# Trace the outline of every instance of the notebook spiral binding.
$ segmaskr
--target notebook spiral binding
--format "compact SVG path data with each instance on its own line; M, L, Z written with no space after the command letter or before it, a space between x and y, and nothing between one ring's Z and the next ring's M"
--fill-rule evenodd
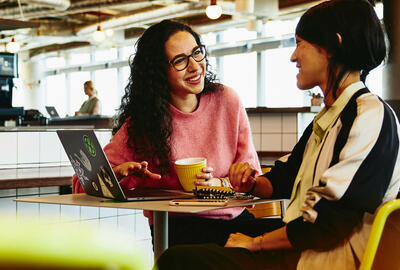
M213 187L197 186L193 190L194 195L199 199L212 199L223 200L228 199L245 200L249 200L254 198L254 196L252 195L245 195L241 193L237 193L233 191L230 187L221 187L217 186Z

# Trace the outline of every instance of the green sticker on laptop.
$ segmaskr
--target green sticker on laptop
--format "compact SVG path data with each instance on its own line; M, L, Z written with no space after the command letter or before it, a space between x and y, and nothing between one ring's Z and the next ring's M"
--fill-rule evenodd
M86 148L90 155L92 155L94 158L96 155L96 150L93 144L90 139L87 135L84 135L83 138L83 142Z

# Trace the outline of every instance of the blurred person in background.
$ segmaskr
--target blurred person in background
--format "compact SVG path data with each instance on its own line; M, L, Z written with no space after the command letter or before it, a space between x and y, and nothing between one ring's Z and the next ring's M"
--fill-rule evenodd
M96 95L97 94L97 90L95 90L93 82L89 80L84 83L84 94L88 96L88 100L85 101L81 106L79 110L75 112L75 116L90 115L97 115L101 114L101 103L99 99Z

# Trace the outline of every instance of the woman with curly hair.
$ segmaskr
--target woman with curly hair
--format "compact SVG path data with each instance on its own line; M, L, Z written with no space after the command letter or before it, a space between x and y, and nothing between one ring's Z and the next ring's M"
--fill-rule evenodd
M148 28L138 40L136 51L130 65L130 73L129 82L125 90L113 138L104 150L123 188L152 187L182 189L173 164L178 159L198 156L207 158L208 168L196 177L207 181L197 181L196 185L222 185L220 178L227 177L231 165L236 162L248 162L260 172L260 167L256 151L252 143L251 133L246 113L238 97L232 89L216 82L216 77L209 69L205 47L201 43L199 35L186 25L169 20L165 20ZM230 232L245 231L248 227L247 223L255 218L246 209L241 207L205 212L194 215L181 215L170 213L169 224L169 246L177 244L213 242L222 245L226 242ZM152 233L153 216L150 211L144 211L144 215L148 218ZM78 181L74 179L74 192L83 192Z

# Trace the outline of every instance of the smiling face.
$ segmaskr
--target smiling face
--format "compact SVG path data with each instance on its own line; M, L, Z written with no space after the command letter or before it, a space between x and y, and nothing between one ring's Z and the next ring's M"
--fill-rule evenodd
M201 93L204 88L204 80L206 68L206 60L204 59L199 62L197 62L190 56L188 66L184 70L178 71L170 64L168 64L167 71L169 85L172 96L178 96L183 99L189 95L195 95ZM165 44L165 49L168 62L180 55L190 55L198 48L199 44L197 44L195 39L189 32L183 31L179 31L170 36L170 37Z
M329 57L327 52L322 48L318 46L308 42L296 35L296 42L297 46L290 59L292 62L296 62L296 67L300 68L299 69L299 73L297 75L297 85L299 89L305 90L310 89L316 86L319 86L325 94L328 78L328 71Z

